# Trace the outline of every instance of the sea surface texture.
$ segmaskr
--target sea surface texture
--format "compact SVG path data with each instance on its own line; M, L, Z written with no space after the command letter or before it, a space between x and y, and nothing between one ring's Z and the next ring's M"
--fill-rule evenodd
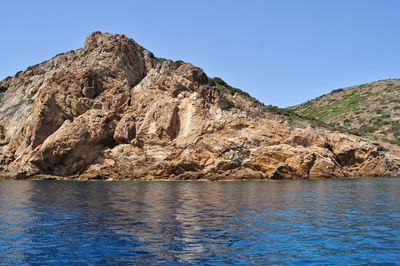
M142 182L128 181L114 182L0 181L0 265L86 265L205 265L328 264L352 265L382 263L387 265L400 263L400 178L377 178L373 179L228 182Z

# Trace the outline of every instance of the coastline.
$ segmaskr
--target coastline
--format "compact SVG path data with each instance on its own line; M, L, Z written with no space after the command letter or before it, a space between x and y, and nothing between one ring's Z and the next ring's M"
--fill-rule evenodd
M292 178L245 178L237 179L239 178L231 179L180 179L158 178L90 178L79 178L79 176L63 176L47 175L43 174L30 176L18 177L18 175L12 175L5 173L0 173L0 180L15 180L38 181L67 181L90 182L94 182L98 181L103 182L129 181L148 182L245 182L249 181L266 182L288 180L292 181L305 180L342 180L365 179L394 178L399 178L400 176L391 176L387 175L377 176L370 176L348 177L314 177Z

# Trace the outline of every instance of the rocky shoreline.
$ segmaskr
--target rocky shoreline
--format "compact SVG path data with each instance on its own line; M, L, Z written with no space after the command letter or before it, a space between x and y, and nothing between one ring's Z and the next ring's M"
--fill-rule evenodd
M88 37L83 48L58 55L51 59L0 81L2 96L0 102L0 173L18 179L40 179L119 180L123 179L148 180L221 180L264 179L339 178L350 178L370 176L400 176L400 150L397 146L385 144L334 130L290 112L266 106L242 91L228 85L222 79L209 77L200 69L188 63L157 58L153 54L124 35L95 32Z

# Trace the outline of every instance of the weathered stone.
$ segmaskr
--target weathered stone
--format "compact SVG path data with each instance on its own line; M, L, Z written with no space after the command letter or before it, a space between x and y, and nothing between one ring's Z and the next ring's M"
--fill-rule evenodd
M19 178L49 178L114 179L150 179L193 180L202 179L217 180L238 179L327 178L374 176L400 176L400 151L398 147L377 143L356 136L335 132L313 125L309 121L300 119L293 124L289 123L288 117L282 114L265 111L265 106L245 94L231 88L216 88L201 69L181 61L160 60L126 36L95 32L88 37L83 48L63 54L0 82L0 88L5 88L0 105L0 176L9 175Z
M135 123L136 121L134 113L126 113L118 123L115 130L114 135L113 137L117 144L128 143L133 140L136 136L136 125Z

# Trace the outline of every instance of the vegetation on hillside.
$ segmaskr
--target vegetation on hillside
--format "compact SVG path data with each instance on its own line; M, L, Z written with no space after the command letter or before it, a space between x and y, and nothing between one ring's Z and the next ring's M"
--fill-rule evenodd
M322 121L311 116L299 114L292 110L280 108L276 106L270 105L265 105L252 96L246 92L232 86L227 83L222 79L218 77L214 78L209 78L208 84L213 87L217 90L221 92L229 95L233 95L238 94L243 96L249 99L255 103L260 107L260 112L265 112L276 115L282 116L289 125L298 126L302 126L309 125L313 127L322 127L330 129L330 130L344 132L354 134L358 133L344 127L331 125ZM219 104L222 109L229 109L235 107L235 105L225 97L221 97ZM252 114L257 116L261 113L257 114Z
M373 139L388 142L394 144L400 144L400 80L385 80L343 89L334 90L330 93L289 109L303 116L311 117L334 127L341 127L363 136Z
M227 94L233 95L237 93L241 95L254 101L260 102L258 100L253 97L248 93L232 86L225 82L222 78L216 77L213 78L208 78L208 84L213 87L217 90L224 93L229 93Z

